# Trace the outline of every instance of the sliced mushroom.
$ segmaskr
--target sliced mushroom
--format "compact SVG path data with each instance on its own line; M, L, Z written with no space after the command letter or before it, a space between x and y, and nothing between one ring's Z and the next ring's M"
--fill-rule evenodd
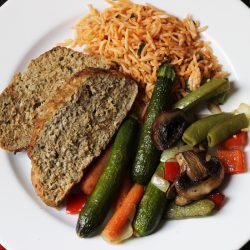
M175 201L176 205L181 206L183 206L188 204L192 202L192 200L187 199L183 196L177 195L175 199Z
M190 180L186 174L187 173L182 173L181 177L176 181L174 183L177 194L175 201L176 205L182 206L190 203L193 200L184 197L183 192L184 194L184 191L191 187L194 183Z
M166 194L167 199L174 199L176 196L176 192L175 183L172 183L169 187Z
M220 186L224 178L224 168L220 161L215 157L211 157L210 161L206 163L207 176L204 180L196 181L191 180L187 174L188 173L184 173L175 183L176 190L178 194L176 201L176 204L180 205L184 205L189 203L190 201L197 200L203 197L208 194L213 190ZM186 199L186 204L185 202Z
M198 153L196 153L193 151L186 151L176 155L176 159L179 164L181 168L181 172L186 172L189 178L193 181L198 181L204 179L207 175L207 171L204 160L200 157Z
M185 113L181 110L172 110L174 111L164 112L160 113L155 119L152 125L151 132L151 137L153 142L155 146L158 150L164 150L173 146L182 136L182 135L188 124L187 119Z

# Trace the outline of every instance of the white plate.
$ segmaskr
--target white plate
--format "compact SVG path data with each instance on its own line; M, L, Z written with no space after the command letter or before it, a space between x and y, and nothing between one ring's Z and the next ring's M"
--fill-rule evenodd
M66 215L64 210L58 211L44 205L35 194L30 181L30 162L24 152L13 155L0 150L0 241L8 250L71 249L113 249L118 247L107 243L99 236L88 239L79 239L75 233L76 216ZM81 0L42 0L38 1L28 0L9 0L0 10L0 83L0 90L2 91L17 71L24 70L30 60L45 51L53 47L56 43L69 37L73 34L72 27L77 20L87 12L87 1ZM211 217L176 221L169 221L156 233L147 237L129 240L119 246L119 249L173 249L233 249L237 249L250 239L250 204L249 200L250 180L250 173L232 176L226 185L224 192L227 197L227 202L221 211ZM250 84L249 60L250 56L250 31L248 26L250 22L250 13L247 7L238 0L222 0L218 1L192 0L159 1L147 0L160 8L180 17L190 14L201 21L202 25L209 25L209 29L204 33L204 37L212 42L213 47L221 62L231 74L231 78L234 82L235 91L233 95L223 108L229 111L235 108L241 102L249 102ZM91 2L101 10L108 5L101 0ZM145 0L137 0L139 4ZM249 152L247 161L250 162Z

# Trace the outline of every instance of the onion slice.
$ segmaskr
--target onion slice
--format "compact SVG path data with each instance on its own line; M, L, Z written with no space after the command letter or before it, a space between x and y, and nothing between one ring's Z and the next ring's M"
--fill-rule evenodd
M110 240L109 238L102 234L103 239L108 242L110 243L117 244L133 236L133 230L132 223L133 222L129 221L128 222L123 230L123 231L120 236L116 239L114 240Z
M234 109L234 114L238 114L243 113L245 114L248 120L249 124L249 126L246 128L242 129L242 131L246 131L248 132L250 131L250 105L249 105L245 103L241 103L237 109L235 111Z
M156 174L154 174L151 179L151 183L154 185L160 190L165 193L166 193L170 185L170 183L166 180Z
M209 111L213 114L217 114L222 113L222 111L219 105L215 104L211 102L209 102L207 107Z
M169 149L164 150L162 153L160 161L163 162L165 162L172 158L176 158L174 157L179 153L180 153L194 149L192 148L194 147L187 145L181 145L179 146L173 147Z

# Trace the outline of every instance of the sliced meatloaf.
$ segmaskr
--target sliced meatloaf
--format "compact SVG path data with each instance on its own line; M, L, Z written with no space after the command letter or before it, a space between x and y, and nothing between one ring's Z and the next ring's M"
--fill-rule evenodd
M101 152L107 145L132 106L138 91L135 81L115 71L107 71L99 69L86 69L81 72L76 74L63 88L59 90L53 98L45 104L43 113L36 123L28 153L32 163L32 182L37 193L46 204L52 206L58 206L63 200L73 186L81 180L84 168L88 166L95 157L99 156Z
M105 61L99 57L94 57L62 47L56 47L51 50L41 55L30 63L26 72L17 74L9 85L0 96L0 147L13 152L26 149L30 142L32 132L35 120L42 110L43 103L54 95L58 88L62 87L69 79L74 74L88 67L109 68L109 66L105 64Z

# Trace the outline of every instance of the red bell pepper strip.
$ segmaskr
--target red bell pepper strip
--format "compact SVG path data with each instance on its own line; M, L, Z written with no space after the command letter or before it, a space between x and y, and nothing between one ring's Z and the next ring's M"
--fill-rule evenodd
M233 174L246 172L245 154L244 153L242 150L236 149L225 150L223 149L217 149L217 156L224 166L225 168L225 173L229 174Z
M239 133L234 135L233 136L229 138L223 143L226 148L229 149L237 149L244 148L247 144L247 133L242 131L242 132Z
M215 207L218 211L222 206L224 202L225 198L225 195L220 193L215 193L211 194L208 196L211 201L212 199L213 203L214 201Z
M180 167L178 163L176 162L165 162L165 179L172 182L180 176Z
M86 203L87 197L85 194L74 194L70 195L67 201L66 210L67 213L70 214L76 214L80 212L82 207Z

